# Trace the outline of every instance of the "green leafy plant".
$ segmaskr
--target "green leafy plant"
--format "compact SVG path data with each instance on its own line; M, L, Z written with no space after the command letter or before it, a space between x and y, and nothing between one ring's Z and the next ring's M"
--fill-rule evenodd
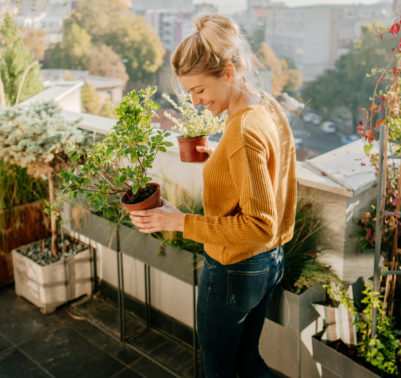
M146 184L152 180L147 173L147 169L151 167L158 151L166 151L166 147L172 146L171 142L167 141L166 137L170 135L166 130L152 129L151 120L160 106L150 98L156 91L156 87L148 87L137 92L133 91L124 97L116 112L119 118L116 124L106 137L88 149L77 146L71 146L68 151L72 160L80 163L77 169L62 170L61 175L64 180L63 191L70 194L70 198L76 197L80 193L86 193L88 201L96 213L110 205L110 197L124 193L128 194L130 202L134 203L138 197L142 196L146 188Z
M26 168L28 173L35 177L47 177L48 187L52 240L52 255L57 256L57 213L55 209L57 187L58 183L57 176L61 169L67 167L71 162L68 156L64 151L68 144L75 143L83 143L85 139L85 134L77 128L76 123L67 122L61 115L61 110L54 104L45 102L27 106L1 107L0 112L0 158Z
M27 169L0 159L0 246L6 244L6 234L9 238L10 229L9 228L12 223L14 225L22 223L20 211L17 210L19 206L42 200L47 198L48 194L46 182L42 179L34 178L27 173Z
M393 319L386 314L386 306L383 301L383 297L379 292L375 292L370 284L366 284L361 302L365 306L361 312L358 311L353 300L349 297L344 289L334 288L328 285L325 286L330 297L334 300L343 304L348 310L352 314L353 322L357 329L358 341L357 347L359 355L369 363L384 373L394 375L398 375L397 359L401 354L401 343L394 328L394 324ZM371 337L373 307L377 308L377 332L374 337Z
M205 109L199 112L193 104L190 95L183 92L181 92L177 95L179 104L178 104L166 94L161 95L181 114L181 119L176 118L166 111L165 116L172 121L175 125L173 129L179 131L183 137L189 138L205 136L222 132L224 128L226 117L215 117L209 110Z
M364 151L369 157L371 165L375 167L379 177L379 155L373 149L379 129L384 128L385 154L401 158L401 41L399 37L401 29L401 21L399 17L389 28L382 28L378 34L385 47L390 42L392 46L391 52L382 68L372 69L367 76L378 77L370 100L370 105L365 111L365 119L359 121L357 132L364 140ZM373 241L376 236L373 228L378 220L381 224L381 246L380 251L384 259L382 270L400 270L400 256L397 250L401 243L401 224L400 220L401 200L401 167L393 159L383 166L382 171L384 187L383 194L383 210L376 221L376 215L372 214L361 218L358 222L360 226L359 235L361 240L365 239L368 245L373 246ZM384 291L384 300L387 304L386 309L389 315L393 315L393 310L398 311L398 319L400 314L397 302L401 288L399 276L389 275L380 280L379 290L381 284L386 287Z
M323 264L316 259L320 252L319 241L323 228L321 221L316 215L316 211L311 203L302 200L298 202L295 220L294 234L292 239L288 243L284 245L284 251L285 269L282 281L282 286L287 290L298 293L301 293L310 287L318 283L328 282L334 280L339 282L339 278L331 271L330 267Z
M48 194L46 182L44 180L32 177L28 174L27 169L14 164L11 164L1 159L0 160L0 211L8 210L12 210L14 207L46 198Z

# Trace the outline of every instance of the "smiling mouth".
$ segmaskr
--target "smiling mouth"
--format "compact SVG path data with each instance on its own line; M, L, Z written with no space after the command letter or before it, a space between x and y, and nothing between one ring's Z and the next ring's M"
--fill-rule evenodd
M210 109L210 108L214 103L214 101L213 101L209 103L204 105L205 108Z

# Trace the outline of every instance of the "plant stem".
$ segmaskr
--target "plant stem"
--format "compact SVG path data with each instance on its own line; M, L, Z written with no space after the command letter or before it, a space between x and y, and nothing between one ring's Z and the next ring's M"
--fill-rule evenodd
M34 61L27 67L23 73L21 80L21 81L18 88L17 95L15 103L16 106L19 102L19 99L22 91L23 85L27 76L29 72L37 63L38 62Z
M51 245L52 255L56 257L58 253L57 248L57 230L56 217L56 213L54 209L55 198L53 173L49 171L48 175L49 193L50 210L51 228Z
M383 78L385 73L387 73L389 68L397 57L397 54L394 54L394 55L385 69L381 74L379 78L376 83L373 94L372 99L372 109L375 103L376 94L378 87L379 83L381 82ZM371 127L372 129L373 117L374 115L372 111L371 114L369 121Z
M2 82L1 73L0 75L0 104L5 105L6 105L5 96L3 81Z

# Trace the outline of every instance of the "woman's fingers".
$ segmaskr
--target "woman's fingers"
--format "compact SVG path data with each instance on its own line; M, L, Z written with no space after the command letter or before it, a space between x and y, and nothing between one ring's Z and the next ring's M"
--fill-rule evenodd
M199 152L203 153L207 153L210 156L213 152L214 150L211 148L207 146L208 147L198 145L197 147L196 145L196 150Z

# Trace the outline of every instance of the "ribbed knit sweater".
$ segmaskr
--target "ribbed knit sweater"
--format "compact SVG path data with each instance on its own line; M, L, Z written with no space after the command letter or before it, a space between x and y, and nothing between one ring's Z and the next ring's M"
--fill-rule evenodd
M296 166L295 147L292 133L286 117L279 105L271 96L264 94L261 103L244 108L228 118L223 136L214 152L205 164L203 171L204 186L203 197L205 216L186 214L184 222L184 237L202 243L207 254L224 265L236 263L284 244L292 238L295 220L296 202Z

